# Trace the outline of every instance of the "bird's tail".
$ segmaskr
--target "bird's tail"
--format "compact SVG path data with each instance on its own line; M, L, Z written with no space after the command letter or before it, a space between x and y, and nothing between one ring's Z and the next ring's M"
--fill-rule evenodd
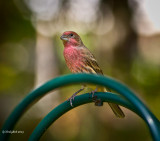
M112 110L116 116L116 117L120 118L124 118L125 116L123 112L120 107L116 104L112 103L108 103ZM106 92L107 92L107 91L105 87L103 91Z
M125 116L123 112L120 107L116 104L110 103L108 103L112 110L116 116L116 117L120 118L124 118Z

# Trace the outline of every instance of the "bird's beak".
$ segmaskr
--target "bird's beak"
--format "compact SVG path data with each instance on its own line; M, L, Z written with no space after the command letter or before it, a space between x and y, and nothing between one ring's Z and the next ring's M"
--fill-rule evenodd
M65 35L63 35L59 38L64 41L68 41L69 40L67 36Z

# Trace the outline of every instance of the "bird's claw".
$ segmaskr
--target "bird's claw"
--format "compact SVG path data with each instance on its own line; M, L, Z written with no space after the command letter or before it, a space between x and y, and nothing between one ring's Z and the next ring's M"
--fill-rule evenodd
M92 98L94 101L97 97L98 96L94 96L95 92L97 92L97 87L95 90L91 91Z
M73 102L71 102L75 100L74 99L78 93L82 91L84 88L83 86L81 89L80 89L71 96L68 100L69 102L70 100L70 104L73 108Z
M72 95L68 100L69 101L71 106L73 107L73 102L76 95Z
M103 106L103 101L101 99L97 99L97 96L94 96L95 92L97 92L97 87L95 90L91 91L92 97L93 102L95 102L95 106Z

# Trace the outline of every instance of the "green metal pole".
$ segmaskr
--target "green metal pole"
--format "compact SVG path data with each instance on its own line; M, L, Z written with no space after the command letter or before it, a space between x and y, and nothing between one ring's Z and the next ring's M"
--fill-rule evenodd
M2 131L5 130L12 130L19 119L23 114L28 107L43 96L50 91L65 85L73 84L78 83L83 83L81 82L88 83L92 83L105 86L115 90L116 91L123 95L133 106L136 110L142 117L148 126L150 130L152 136L155 141L160 141L160 127L158 119L152 114L149 110L134 94L134 93L121 83L114 80L113 79L102 76L95 75L89 74L71 74L73 75L69 75L58 77L49 81L40 87L28 94L17 106L10 115L6 121L3 127L2 126ZM9 135L10 134L3 134L1 131L0 135L0 139L4 140L8 139Z
M42 120L37 126L30 136L29 141L38 141L42 135L43 135L50 125L54 122L65 113L74 108L83 104L89 103L93 102L92 98L90 98L90 94L84 94L82 95L76 96L74 101L73 102L74 107L71 107L69 101L66 101L59 105L55 108L48 114ZM139 114L133 106L128 102L120 96L117 95L112 93L105 93L99 92L94 95L97 96L97 99L101 99L103 103L104 102L110 102L115 103L119 105L121 105L133 111L137 114ZM140 114L139 116L141 116Z

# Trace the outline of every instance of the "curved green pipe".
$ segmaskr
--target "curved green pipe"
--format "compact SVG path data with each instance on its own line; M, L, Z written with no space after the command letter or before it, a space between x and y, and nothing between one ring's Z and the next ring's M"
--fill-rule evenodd
M42 119L42 121L37 125L35 129L32 133L29 139L29 141L38 141L40 138L52 123L55 121L65 113L72 109L81 105L84 104L93 102L92 98L90 98L90 94L84 94L82 95L76 96L74 101L73 102L74 107L72 107L71 108L69 100L62 103L56 107ZM101 99L103 103L104 102L111 102L115 103L119 105L121 105L133 111L141 116L131 104L122 98L122 97L112 93L105 93L99 92L94 95L97 96L97 99Z
M112 89L113 89L123 95L133 106L136 110L142 117L148 126L150 130L152 136L155 141L160 141L160 124L158 120L149 110L134 94L131 90L130 90L124 85L114 80L113 79L98 75L88 74L73 74L69 75L58 77L49 81L40 87L36 89L27 95L18 105L13 111L8 118L2 128L2 130L12 130L14 127L16 123L28 107L34 102L39 99L43 96L48 92L59 87L66 85L72 84L85 82L88 83L92 83L100 85L103 85ZM9 134L2 134L2 132L1 131L0 139L7 139L9 136Z

